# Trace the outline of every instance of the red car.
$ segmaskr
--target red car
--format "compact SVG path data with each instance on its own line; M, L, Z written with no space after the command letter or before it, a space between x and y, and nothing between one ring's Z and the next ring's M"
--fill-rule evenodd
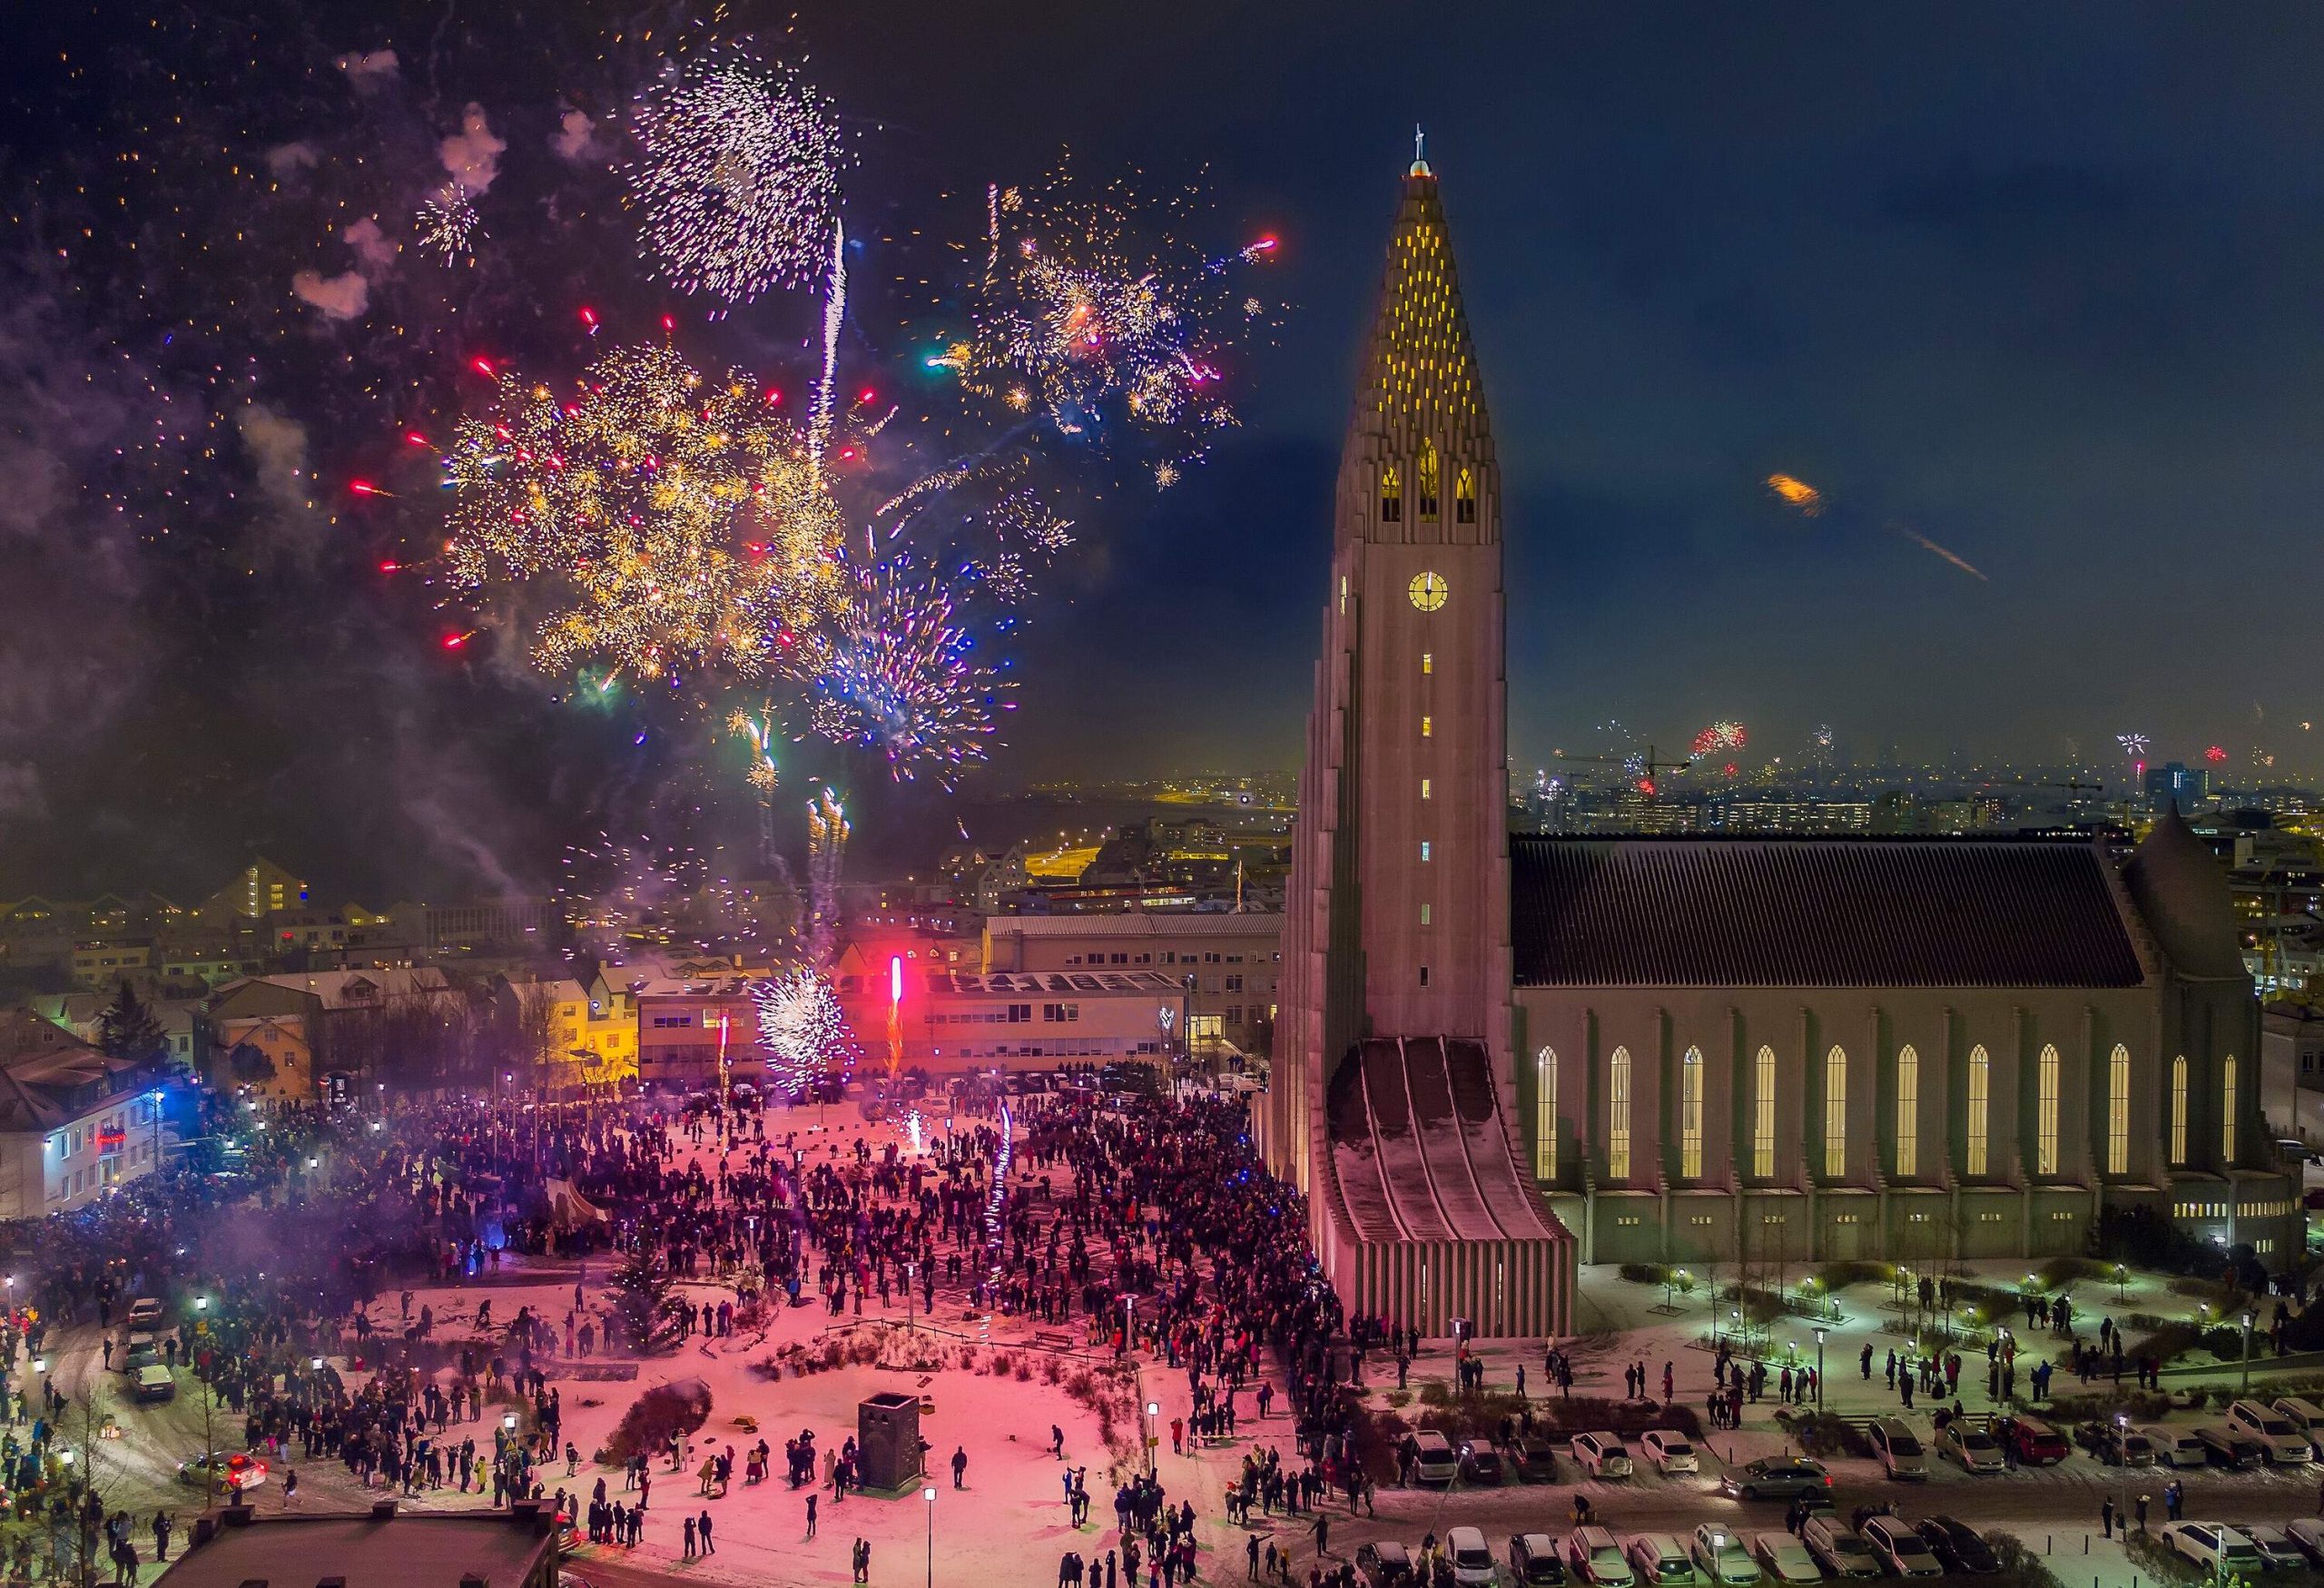
M2001 1431L2008 1445L2014 1449L2019 1464L2026 1465L2043 1465L2063 1462L2071 1453L2071 1444L2059 1431L2036 1418L2024 1416L2008 1419Z

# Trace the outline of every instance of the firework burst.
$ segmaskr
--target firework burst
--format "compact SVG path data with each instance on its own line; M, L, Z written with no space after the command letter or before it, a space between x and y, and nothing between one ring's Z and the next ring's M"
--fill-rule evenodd
M676 72L640 94L632 120L640 152L626 170L630 201L640 214L640 249L658 273L686 292L704 292L732 303L748 302L767 291L820 282L830 267L846 145L830 101L787 66L760 62L742 50L721 49Z
M998 673L972 660L973 638L957 616L952 597L940 582L917 572L907 559L896 559L862 577L851 617L816 686L810 723L824 737L877 751L897 781L912 781L925 766L948 788L966 765L987 759L998 714L1010 708Z
M1699 759L1721 753L1742 749L1747 742L1747 732L1743 724L1729 720L1722 720L1709 725L1696 735L1690 747L1692 756Z
M845 594L842 518L790 427L777 419L756 384L737 373L711 383L667 348L619 349L592 365L569 399L504 371L486 412L462 421L446 459L448 483L458 490L443 564L454 589L478 594L502 581L530 587L550 609L533 632L532 656L547 671L590 662L649 679L715 666L745 682L812 669L821 651L812 637L828 626Z
M478 214L465 187L453 182L424 200L414 221L422 247L438 255L446 266L472 252L474 237L481 235Z
M830 980L812 967L799 966L780 972L753 987L761 1037L770 1069L780 1085L795 1096L826 1073L852 1071L860 1053Z

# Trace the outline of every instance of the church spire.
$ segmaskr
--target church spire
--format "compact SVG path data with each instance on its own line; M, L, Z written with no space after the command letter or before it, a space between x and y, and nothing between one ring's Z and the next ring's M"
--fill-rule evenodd
M1436 177L1423 154L1424 137L1415 127L1415 158L1406 176L1357 393L1351 439L1364 451L1378 447L1390 454L1411 454L1424 438L1438 448L1479 456L1489 452L1489 432L1474 352L1462 300Z

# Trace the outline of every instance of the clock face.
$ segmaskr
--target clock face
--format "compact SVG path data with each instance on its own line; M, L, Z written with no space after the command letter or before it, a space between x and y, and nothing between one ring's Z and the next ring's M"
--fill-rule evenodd
M1423 612L1433 612L1441 608L1448 598L1449 587L1444 578L1434 571L1425 571L1414 577L1408 587L1409 597L1415 607Z

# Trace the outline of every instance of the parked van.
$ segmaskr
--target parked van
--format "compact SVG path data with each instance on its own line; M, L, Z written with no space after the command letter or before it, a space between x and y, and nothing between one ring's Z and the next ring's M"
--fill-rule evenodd
M2273 1409L2283 1415L2309 1435L2312 1451L2324 1452L2324 1407L2304 1397L2286 1396L2272 1401Z
M2141 1429L2152 1445L2158 1464L2176 1467L2199 1467L2208 1465L2209 1455L2205 1445L2193 1429L2176 1429L2156 1425Z
M1452 1527L1447 1535L1447 1547L1452 1566L1454 1583L1462 1588L1492 1588L1496 1581L1495 1563L1482 1530L1470 1524Z
M1443 1432L1433 1429L1421 1429L1413 1435L1415 1452L1415 1476L1423 1483L1452 1483L1457 1476L1460 1465L1457 1454L1451 1441Z
M1914 1431L1902 1418L1890 1416L1875 1419L1866 1434L1875 1457L1879 1460L1888 1478L1896 1481L1925 1480L1930 1475L1926 1452Z

